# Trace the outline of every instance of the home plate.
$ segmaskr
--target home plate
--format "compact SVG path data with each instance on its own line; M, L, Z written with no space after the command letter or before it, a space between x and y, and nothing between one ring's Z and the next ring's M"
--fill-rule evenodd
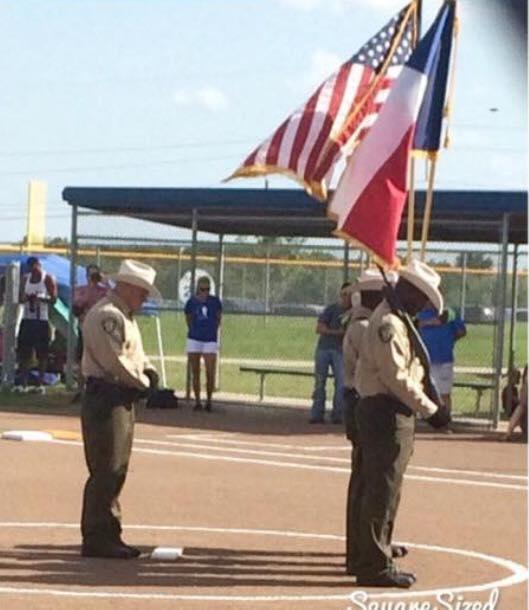
M179 547L156 547L152 552L151 559L162 561L174 561L179 558L183 555L183 548Z
M6 431L1 434L1 438L6 440L27 441L49 441L54 440L52 436L49 432L37 431L33 431L16 430L12 431Z

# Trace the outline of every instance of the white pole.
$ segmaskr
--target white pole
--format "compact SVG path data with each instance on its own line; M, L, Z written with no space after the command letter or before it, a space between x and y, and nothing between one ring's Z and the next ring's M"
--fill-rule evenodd
M20 263L15 262L9 264L6 269L3 320L3 329L2 370L1 383L2 387L10 388L14 385L16 365L16 326L19 295Z
M160 363L161 376L162 380L163 387L167 387L167 379L166 374L165 359L163 345L163 341L160 316L156 314L155 319L157 338L158 352Z
M509 220L509 214L504 214L503 217L501 233L502 242L501 257L501 264L499 272L498 291L496 306L497 316L496 315L497 327L497 342L495 348L495 384L496 386L493 397L493 428L497 430L500 416L500 402L504 348L505 326L505 312L507 283L508 261L508 242Z

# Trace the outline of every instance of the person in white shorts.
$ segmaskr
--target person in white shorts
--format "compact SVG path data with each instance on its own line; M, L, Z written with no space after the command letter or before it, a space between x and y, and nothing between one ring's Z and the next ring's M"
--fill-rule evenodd
M205 411L211 411L212 407L211 399L215 384L216 363L218 348L218 329L220 325L222 313L222 305L219 298L210 294L210 282L208 276L203 276L198 279L196 292L187 302L184 308L188 330L186 348L189 366L191 371L195 404L194 410L202 410L201 396L200 365L201 357L204 361L206 376L206 398Z
M447 309L439 316L433 309L429 308L419 312L417 317L419 322L419 331L429 353L431 361L431 375L437 386L442 399L447 408L451 412L451 396L454 379L454 347L456 342L466 335L466 328L462 319L458 317L448 321L449 313Z

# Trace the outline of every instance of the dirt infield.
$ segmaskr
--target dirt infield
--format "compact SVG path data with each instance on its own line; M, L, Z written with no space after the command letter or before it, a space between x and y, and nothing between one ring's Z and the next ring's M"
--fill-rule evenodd
M348 480L349 448L337 426L308 426L305 411L227 405L212 413L194 414L185 408L174 412L139 412L130 472L122 497L126 540L146 552L139 560L119 561L80 558L79 524L81 496L86 474L76 410L64 409L48 413L36 409L34 413L0 412L0 430L49 430L57 437L51 442L0 441L2 488L0 508L0 608L8 610L90 608L216 609L365 608L372 610L405 610L422 601L421 610L444 607L467 610L463 603L493 600L498 586L497 609L518 610L527 606L527 548L526 445L500 443L494 433L460 433L449 436L419 431L413 459L407 474L395 538L410 544L410 553L399 565L417 573L418 583L409 591L371 589L368 602L343 570L345 492ZM154 546L184 547L183 557L175 561L154 561L148 557Z

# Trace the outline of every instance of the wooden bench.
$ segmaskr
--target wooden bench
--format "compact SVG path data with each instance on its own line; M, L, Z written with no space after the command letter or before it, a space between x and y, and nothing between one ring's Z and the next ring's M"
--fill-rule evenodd
M477 381L454 381L453 385L454 387L465 388L470 389L476 392L476 398L475 413L479 412L481 405L481 400L484 393L488 390L494 390L496 386L492 383L483 382Z
M266 375L287 375L309 377L314 377L314 371L310 369L304 369L273 366L268 367L264 366L240 366L239 368L240 372L250 372L258 374L260 376L259 395L259 401L264 400L265 386ZM334 377L330 373L329 377Z
M314 377L314 371L310 369L304 369L288 367L270 366L262 366L256 365L254 366L240 366L240 372L251 372L259 375L259 401L262 402L264 398L266 377L269 375L285 375L309 377ZM465 388L472 390L476 392L476 398L475 413L480 412L482 396L488 390L494 390L496 386L492 383L477 381L460 381L454 381L454 387ZM332 373L328 376L332 378Z

